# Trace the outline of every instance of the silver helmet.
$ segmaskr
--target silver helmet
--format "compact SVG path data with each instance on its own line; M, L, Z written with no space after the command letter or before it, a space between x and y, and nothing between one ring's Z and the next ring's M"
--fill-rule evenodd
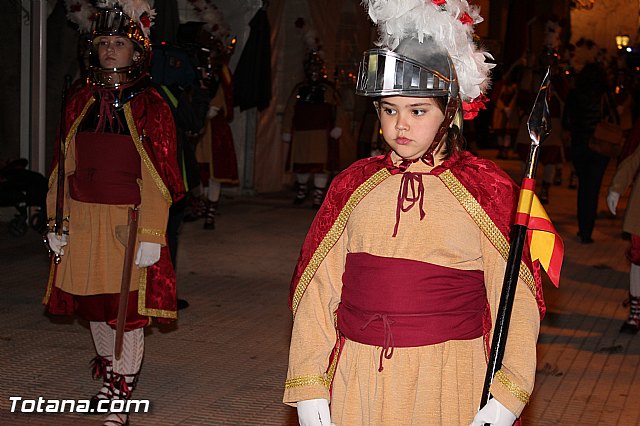
M140 25L119 8L115 7L106 9L99 9L91 26L90 35L91 44L89 54L88 77L91 83L107 88L116 88L130 86L148 74L151 54L151 42L144 32ZM125 37L132 41L136 50L141 56L130 66L118 68L104 68L100 65L98 57L96 39L102 36L120 36Z
M356 94L371 97L391 96L395 95L421 97L434 97L445 96L450 99L458 97L459 87L454 65L448 53L430 38L426 38L422 43L415 38L408 38L401 41L395 49L379 48L367 50L364 54L360 66L356 86Z
M426 37L422 43L415 38L407 38L401 41L394 50L383 48L372 49L365 52L360 66L356 86L356 94L369 97L396 96L427 97L446 97L446 105L444 109L444 120L434 138L434 142L427 153L431 154L443 139L450 125L454 122L461 129L462 121L459 117L460 102L459 95L459 84L454 65L447 51L434 42L431 37Z

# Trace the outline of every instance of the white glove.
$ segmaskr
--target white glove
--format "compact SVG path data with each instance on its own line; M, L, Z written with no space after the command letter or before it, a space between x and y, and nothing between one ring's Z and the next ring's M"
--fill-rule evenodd
M493 397L475 416L471 425L472 426L482 426L487 423L494 426L512 426L516 419L516 416L497 400Z
M55 254L61 256L65 254L63 248L67 243L67 235L62 233L62 236L58 236L58 234L54 232L48 232L47 235L47 241L50 248Z
M281 137L283 142L288 143L291 141L291 133L283 133Z
M331 423L329 405L329 401L326 399L314 399L310 400L297 401L297 411L300 426L336 426Z
M616 215L616 211L618 202L619 202L620 194L616 192L609 190L606 201L607 201L607 205L610 211L613 215Z
M207 113L207 118L210 119L214 118L218 113L220 109L220 108L214 106L210 106Z
M330 137L334 139L338 139L341 137L342 133L342 129L339 127L334 127L330 132Z
M156 263L160 258L161 245L157 243L144 242L140 242L138 250L136 255L135 264L141 268L148 267Z

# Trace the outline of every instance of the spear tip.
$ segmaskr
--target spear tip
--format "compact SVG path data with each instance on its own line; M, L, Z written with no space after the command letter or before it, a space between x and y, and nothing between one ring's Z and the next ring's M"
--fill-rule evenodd
M540 145L549 134L551 130L551 120L548 101L550 94L550 67L548 67L539 89L531 112L528 121L527 125L532 145Z

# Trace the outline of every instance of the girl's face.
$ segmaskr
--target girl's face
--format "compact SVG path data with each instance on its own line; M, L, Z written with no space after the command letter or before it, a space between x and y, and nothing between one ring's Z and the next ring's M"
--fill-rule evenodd
M103 68L121 68L131 66L135 60L140 56L139 52L135 52L133 44L128 38L119 36L101 36L96 39L95 42L97 44L98 56L100 64Z
M381 99L376 106L380 120L384 139L397 154L404 159L417 159L424 155L431 145L438 130L444 119L444 114L436 100L432 98L389 96Z

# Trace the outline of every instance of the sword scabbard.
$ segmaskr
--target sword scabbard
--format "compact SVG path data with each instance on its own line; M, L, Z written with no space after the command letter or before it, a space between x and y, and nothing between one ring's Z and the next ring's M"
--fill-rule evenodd
M114 352L115 358L119 360L122 354L124 330L125 328L131 279L137 235L138 223L138 208L129 208L128 229L128 234L127 243L125 247L124 261L119 299L117 319L116 330L116 335Z

